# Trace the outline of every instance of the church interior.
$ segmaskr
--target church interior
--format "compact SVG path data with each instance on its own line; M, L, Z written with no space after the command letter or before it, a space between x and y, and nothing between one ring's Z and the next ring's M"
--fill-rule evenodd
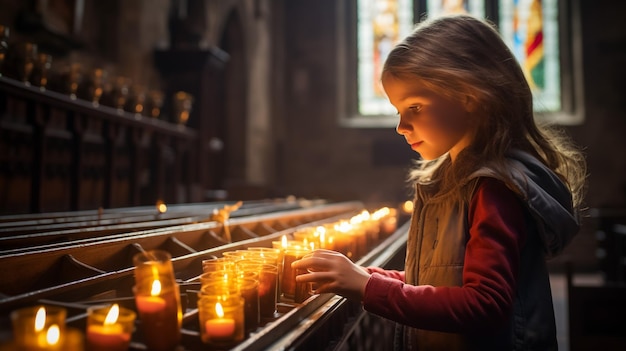
M406 177L417 156L396 131L397 116L367 116L359 112L358 102L363 77L357 72L360 5L366 0L0 0L0 276L0 350L11 350L11 338L20 339L13 312L37 305L50 306L50 314L61 308L67 345L74 334L80 340L91 337L92 307L104 303L119 302L121 310L133 315L135 331L123 350L157 349L171 341L168 334L149 342L134 299L137 260L148 253L163 252L176 288L181 327L170 350L230 349L239 350L384 350L393 347L393 324L337 296L298 296L298 290L281 302L279 285L272 311L250 327L247 319L236 343L218 344L197 322L204 319L200 280L206 273L204 261L231 252L263 247L280 250L280 241L310 234L323 246L315 229L367 213L369 227L352 243L334 248L348 252L356 263L402 270L413 190ZM544 34L558 30L557 84L563 93L558 113L546 114L582 147L589 167L581 230L561 255L549 261L560 350L622 349L626 348L626 205L626 48L625 3L605 0L542 0L543 6L554 6L556 28L546 25ZM480 14L504 26L503 0L461 1L469 12L480 2ZM415 22L442 1L412 0L378 0L411 7L399 14Z

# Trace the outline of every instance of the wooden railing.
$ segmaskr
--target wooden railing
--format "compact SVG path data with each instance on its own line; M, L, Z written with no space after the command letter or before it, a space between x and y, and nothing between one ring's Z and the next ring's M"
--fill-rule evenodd
M155 203L160 198L170 203L197 202L205 200L193 196L198 193L194 187L198 180L194 171L199 139L196 131L181 124L176 124L75 98L64 94L31 86L10 78L0 76L0 214L48 212L144 205Z

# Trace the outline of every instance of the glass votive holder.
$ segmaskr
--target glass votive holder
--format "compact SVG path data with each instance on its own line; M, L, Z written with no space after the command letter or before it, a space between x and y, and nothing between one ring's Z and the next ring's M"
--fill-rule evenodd
M257 279L249 278L242 278L237 281L237 286L240 293L244 300L245 331L253 331L257 329L260 323L260 312L259 289L259 283Z
M208 283L213 282L232 283L236 283L240 279L248 278L251 279L258 279L258 273L251 271L246 272L244 271L228 270L230 271L219 271L207 272L200 275L199 279L201 283L201 287Z
M224 271L230 270L234 270L235 266L235 262L229 258L223 257L215 258L202 261L202 266L203 272Z
M295 282L294 301L296 303L301 303L308 299L312 294L313 290L312 287L312 283L306 282ZM295 269L295 276L308 273L307 269Z
M281 290L281 296L290 299L294 299L295 295L296 283L295 276L296 278L296 271L290 266L293 262L302 258L306 253L310 252L309 250L295 249L286 249L283 256Z
M214 345L220 347L226 347L231 346L243 340L245 335L244 322L244 299L238 295L215 295L199 293L198 298L198 315L201 340L205 343Z
M239 261L237 260L244 259L245 257L245 250L236 250L232 251L227 251L222 253L222 255L223 257L231 260L234 262Z
M209 295L214 296L221 296L236 295L240 296L239 288L236 280L228 281L209 281L204 283L201 287L199 294Z
M259 284L258 288L259 300L259 312L261 318L273 318L276 310L278 278L278 269L276 265L262 262L264 261L244 260L238 264L238 269L242 272L252 276L250 273L256 274Z
M139 316L141 330L143 334L146 346L151 350L162 351L174 349L179 343L181 337L182 315L182 311L178 284L174 283L161 285L159 279L145 278L137 282L133 289L135 297L136 308Z
M276 255L276 256L280 254L280 250L276 248L262 247L248 247L247 250L254 253L262 253L272 255Z
M273 248L285 250L290 249L309 249L308 243L305 242L300 240L288 240L286 241L272 241Z
M381 217L380 222L380 232L386 236L393 234L397 229L397 209L393 208L388 208L385 214Z
M89 307L87 310L88 315L87 320L87 326L86 339L89 351L123 351L128 350L132 334L134 330L134 324L136 316L135 311L120 307L116 304L107 307L97 306Z
M15 346L19 350L63 350L63 344L65 340L66 328L66 309L54 306L34 306L16 310L11 313L11 319Z
M315 227L307 227L309 228L304 228L297 230L293 233L294 239L297 241L302 241L305 245L311 249L315 249L320 247L319 235L320 234L316 235Z
M85 347L84 335L79 329L73 328L66 328L66 330L62 350L65 351L82 351L86 350L91 351L91 349Z
M278 266L271 264L263 264L260 268L258 275L259 286L258 289L260 314L261 318L273 318L276 311L278 283Z
M149 279L156 279L158 278L162 285L175 284L175 278L173 266L171 260L171 256L167 251L159 250L149 250L137 254L133 257L135 281L137 282Z
M272 263L276 264L276 262L280 253L280 249L273 249L267 248L267 250L253 250L249 249L245 251L244 257L247 259L252 259L264 261L268 263Z

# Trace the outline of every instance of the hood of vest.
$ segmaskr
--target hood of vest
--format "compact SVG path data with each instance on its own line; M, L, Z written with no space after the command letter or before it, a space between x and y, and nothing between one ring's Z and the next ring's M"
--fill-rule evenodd
M547 256L552 257L560 253L578 232L580 228L580 222L577 212L573 209L571 194L568 188L558 176L538 160L525 152L515 150L507 154L507 158L509 175L516 187L515 191L522 197L537 223L539 231ZM471 174L470 179L484 176L493 177L501 180L502 176L498 174L488 165Z

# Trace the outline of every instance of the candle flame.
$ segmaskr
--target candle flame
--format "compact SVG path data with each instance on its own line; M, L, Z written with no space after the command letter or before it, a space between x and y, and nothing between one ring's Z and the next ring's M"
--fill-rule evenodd
M151 293L152 296L157 296L160 294L161 290L161 284L159 280L154 280L152 284Z
M50 345L55 345L59 342L60 336L60 330L58 325L54 324L48 329L46 336L46 340L49 346Z
M414 203L411 201L408 200L403 203L402 208L405 213L410 213L413 211L414 207Z
M288 243L286 235L283 235L282 238L281 242L282 246L282 248L286 248L288 247Z
M219 319L224 317L224 313L222 305L218 302L217 302L215 307L216 313Z
M36 314L35 323L35 331L38 332L42 331L44 329L46 318L46 312L44 307L43 306L38 309L38 310Z
M158 200L156 204L157 211L161 214L161 213L165 213L167 211L167 207L165 203L161 200Z
M119 308L118 304L113 304L106 316L105 318L104 325L111 325L115 324L118 318L119 314Z

